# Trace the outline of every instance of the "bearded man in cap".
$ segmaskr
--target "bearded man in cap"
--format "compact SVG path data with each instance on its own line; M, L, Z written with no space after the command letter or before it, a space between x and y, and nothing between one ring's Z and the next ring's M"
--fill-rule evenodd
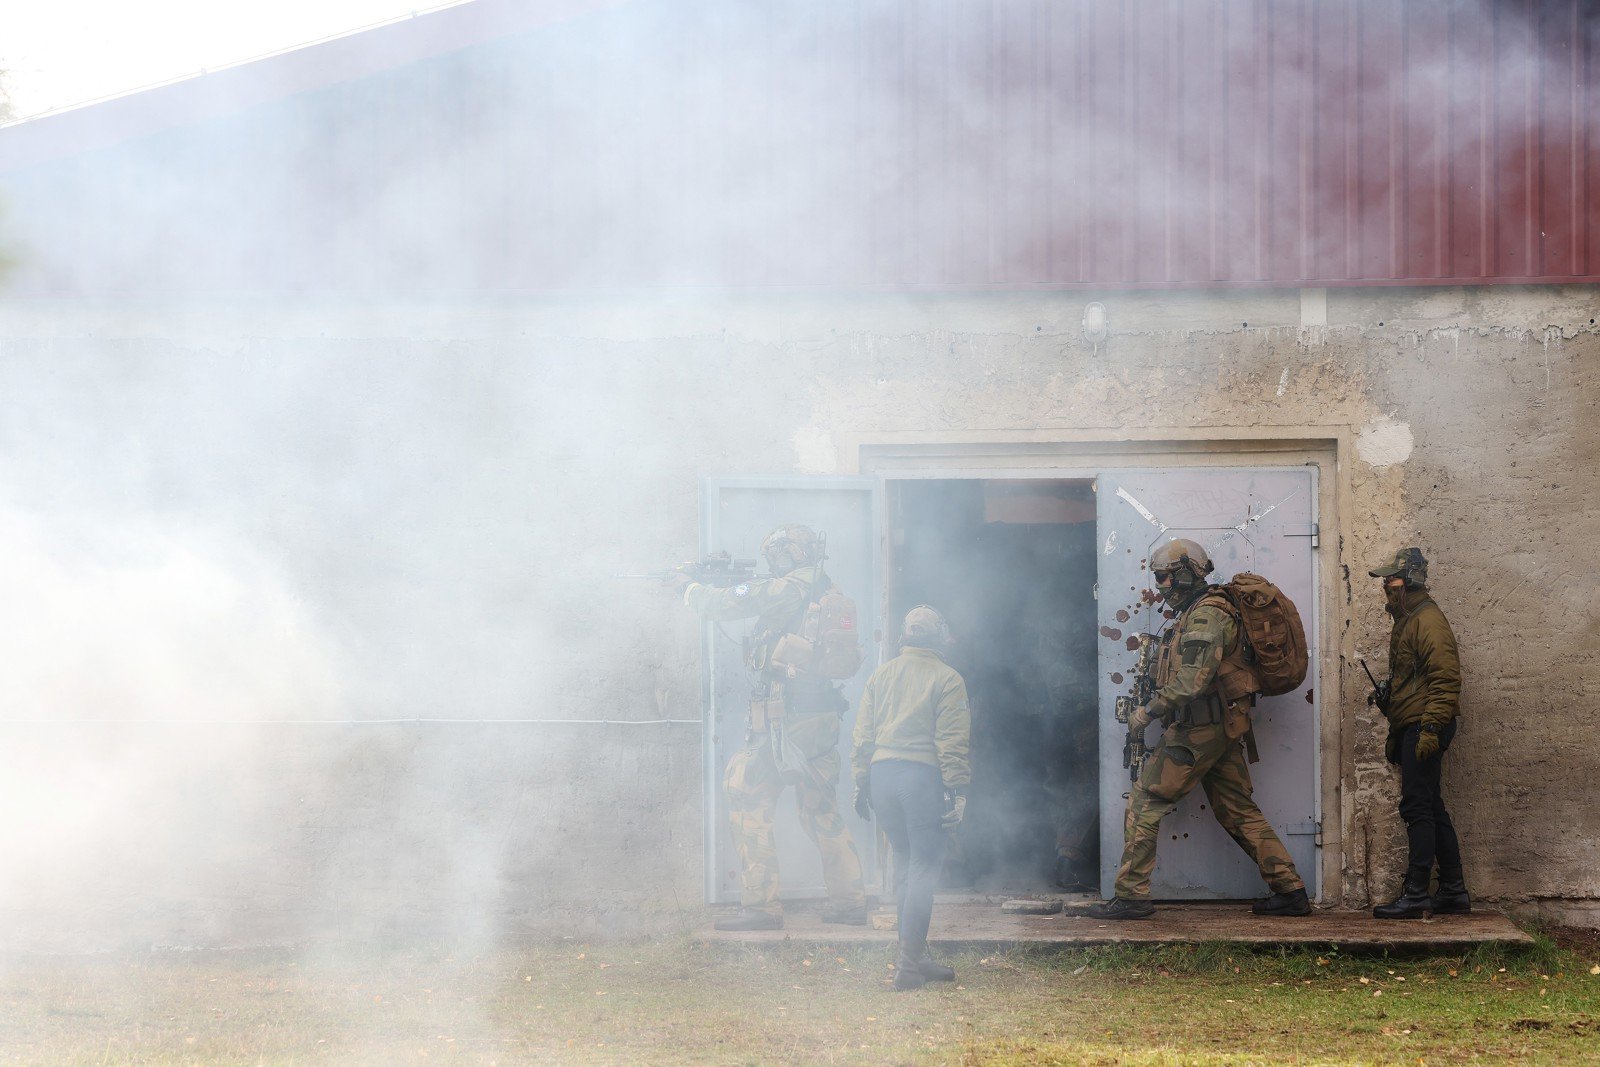
M1401 895L1394 901L1374 908L1374 917L1388 919L1425 918L1431 913L1462 913L1471 911L1458 838L1441 793L1442 761L1456 732L1461 682L1460 662L1453 630L1427 588L1427 561L1418 547L1400 549L1387 563L1368 572L1383 582L1386 612L1393 618L1389 649L1389 678L1371 700L1388 719L1386 758L1401 768L1400 814L1407 827L1408 863ZM1435 862L1439 873L1437 893L1428 894Z
M874 814L890 844L898 879L898 951L894 988L901 991L919 988L928 980L954 981L954 970L928 958L927 943L935 885L943 862L948 835L964 818L969 781L970 713L965 680L942 658L950 643L948 626L939 611L924 605L912 609L903 620L900 654L876 669L867 682L854 727L852 765L856 789L854 806L863 819Z

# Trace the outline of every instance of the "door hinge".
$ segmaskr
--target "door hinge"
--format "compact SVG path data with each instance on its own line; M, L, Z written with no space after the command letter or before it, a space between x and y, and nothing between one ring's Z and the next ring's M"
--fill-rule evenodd
M1097 602L1099 598L1099 586L1098 582L1094 582L1092 590L1093 598Z
M1310 537L1312 548L1320 547L1320 525L1316 523L1285 526L1282 530L1283 537Z

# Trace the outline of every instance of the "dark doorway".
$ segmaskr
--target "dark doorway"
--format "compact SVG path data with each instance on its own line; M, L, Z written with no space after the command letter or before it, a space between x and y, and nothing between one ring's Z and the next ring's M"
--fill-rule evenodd
M928 603L945 613L956 641L948 660L967 680L973 719L973 778L966 821L958 833L945 874L946 888L969 887L981 892L1023 892L1059 889L1097 890L1099 878L1099 785L1097 720L1095 494L1089 480L900 480L890 484L892 549L891 626L914 605Z

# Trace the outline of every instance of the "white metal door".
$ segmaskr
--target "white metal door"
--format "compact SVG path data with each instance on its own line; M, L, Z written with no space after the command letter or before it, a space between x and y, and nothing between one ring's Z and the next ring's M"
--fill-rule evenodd
M1276 583L1297 606L1305 626L1311 665L1304 686L1290 694L1262 699L1255 712L1255 730L1261 761L1250 767L1256 800L1288 849L1313 896L1318 892L1316 837L1319 816L1318 735L1317 470L1312 466L1287 468L1193 468L1107 472L1098 479L1098 609L1100 625L1101 889L1109 897L1120 859L1129 775L1121 765L1125 731L1114 719L1115 698L1129 689L1138 633L1158 631L1166 619L1141 595L1153 585L1147 568L1150 553L1165 540L1184 536L1205 545L1217 565L1211 581L1224 582L1240 571L1253 571ZM1202 791L1197 788L1162 825L1151 894L1157 899L1250 898L1266 892L1255 866L1213 819ZM1153 726L1146 737L1153 743L1158 731Z
M881 481L875 477L711 477L702 484L701 553L725 550L737 558L757 558L764 536L778 526L799 522L827 536L827 571L841 591L856 600L866 659L862 669L843 685L851 706L841 722L839 806L861 855L867 884L876 880L875 836L870 825L857 819L851 807L850 738L862 688L879 660L878 594L882 586L879 556L882 506ZM703 638L702 684L707 728L704 732L706 880L708 902L719 903L739 900L738 858L730 833L722 776L729 759L745 743L747 710L752 681L742 663L739 639L749 628L749 621L707 626ZM775 826L783 898L826 896L819 855L799 824L792 790L784 790ZM766 573L765 561L759 561L758 573Z

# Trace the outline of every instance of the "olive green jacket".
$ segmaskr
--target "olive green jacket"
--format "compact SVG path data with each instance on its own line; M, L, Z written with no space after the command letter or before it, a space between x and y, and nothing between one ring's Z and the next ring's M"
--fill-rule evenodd
M852 768L856 786L866 789L871 762L894 758L938 767L944 789L964 793L969 783L970 712L965 681L935 650L907 646L894 658L877 668L866 683L853 732Z
M1447 619L1425 590L1408 592L1406 613L1394 622L1390 640L1389 661L1391 688L1387 716L1392 729L1400 730L1415 724L1444 726L1455 718L1461 689L1461 670L1456 640Z
M1165 639L1171 641L1177 657L1169 679L1157 679L1160 686L1147 709L1154 718L1160 719L1173 714L1214 688L1219 668L1238 638L1238 623L1232 612L1219 603L1217 598L1202 594L1195 598L1173 623L1174 632Z

